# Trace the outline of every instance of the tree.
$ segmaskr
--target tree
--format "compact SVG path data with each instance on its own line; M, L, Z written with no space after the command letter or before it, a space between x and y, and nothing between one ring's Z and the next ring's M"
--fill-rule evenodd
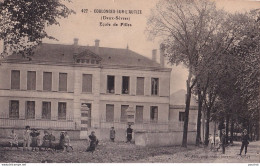
M2 56L11 53L18 53L24 56L30 55L35 47L41 43L42 39L47 38L52 39L56 39L52 36L49 36L45 30L45 26L55 25L59 25L58 19L67 17L71 14L76 12L66 7L61 1L70 2L70 0L21 0L17 1L11 0L5 0L2 2L0 2L0 40L4 40L4 51Z
M201 61L203 58L204 53L203 53L206 49L209 51L208 47L211 41L211 36L219 30L219 26L222 22L222 18L224 18L224 12L219 12L216 8L215 3L208 1L186 0L160 0L157 4L151 15L148 20L147 25L147 29L151 38L158 37L162 37L166 52L166 56L168 57L171 64L177 64L181 63L187 67L189 74L186 83L187 91L184 126L182 146L187 147L188 120L191 95L191 92L197 81L197 77L203 69L203 65L201 65Z

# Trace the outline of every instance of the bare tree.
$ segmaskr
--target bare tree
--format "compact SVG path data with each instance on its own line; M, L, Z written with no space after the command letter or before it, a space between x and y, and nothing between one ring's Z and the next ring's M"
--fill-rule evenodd
M188 121L190 104L191 92L197 81L197 77L204 68L201 62L206 50L211 53L209 46L213 35L217 34L224 17L224 12L219 12L216 8L215 3L209 1L187 0L162 0L157 3L156 8L152 10L152 13L147 22L147 30L151 39L155 37L161 37L165 46L166 52L166 56L168 57L171 64L184 64L188 70L188 77L186 82L187 92L185 112L185 118L184 125L182 146L187 148Z

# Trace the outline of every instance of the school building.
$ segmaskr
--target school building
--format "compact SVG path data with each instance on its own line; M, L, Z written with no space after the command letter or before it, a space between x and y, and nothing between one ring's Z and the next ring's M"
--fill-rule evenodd
M39 129L50 129L55 131L66 130L71 132L73 138L86 138L90 131L94 130L98 131L97 135L102 138L109 138L109 128L113 126L125 137L125 130L129 121L133 123L134 130L145 131L169 131L170 97L170 82L171 68L164 68L163 46L159 53L160 64L156 62L157 56L157 51L153 49L151 59L134 52L127 48L126 49L99 47L99 40L95 40L95 46L82 46L78 45L78 39L74 39L74 43L70 45L52 44L42 44L35 49L33 56L24 58L20 55L11 55L1 60L0 67L0 126L3 131L12 128L22 129L27 125Z

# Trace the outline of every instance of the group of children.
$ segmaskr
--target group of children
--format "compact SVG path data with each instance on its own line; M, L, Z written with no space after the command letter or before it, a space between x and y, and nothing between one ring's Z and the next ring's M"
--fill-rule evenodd
M50 130L49 132L45 130L44 131L44 135L41 140L41 134L39 130L34 129L30 129L30 126L26 126L24 131L23 134L23 150L29 150L30 147L32 147L32 151L36 151L36 148L39 148L41 151L43 147L45 150L52 149L56 149L58 146L58 149L63 149L63 151L68 151L68 147L69 148L73 149L70 143L70 138L67 132L63 130L60 134L59 144L57 145L55 142L55 137ZM89 146L86 151L89 152L94 152L99 142L96 136L94 131L92 131L90 136L89 134L89 142L90 142ZM10 144L11 148L14 147L19 147L18 136L15 132L15 130L12 130L10 137ZM131 142L132 138L133 128L132 130L131 125L129 125L126 131L126 134L127 142ZM111 127L110 134L110 138L112 142L114 142L116 133L114 127Z
M41 140L41 132L35 129L30 129L30 126L26 126L24 131L23 134L23 150L29 150L30 147L32 147L32 151L35 151L38 147L40 151L42 147L43 148L46 150L50 149L54 149L56 145L54 144L55 140L55 136L52 133L52 131L47 132L49 131L44 130L44 135ZM66 131L62 131L60 134L60 138L58 146L59 144L60 149L67 150L69 146L70 147L71 147L70 143L70 139L69 136ZM11 148L14 147L19 147L18 136L15 132L15 130L12 130L10 137L10 144Z

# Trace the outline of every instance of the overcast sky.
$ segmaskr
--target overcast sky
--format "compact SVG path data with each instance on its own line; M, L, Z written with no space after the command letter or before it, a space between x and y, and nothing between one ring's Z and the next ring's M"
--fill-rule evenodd
M145 34L146 20L150 13L150 9L154 7L157 1L158 0L85 0L72 0L72 2L67 5L77 13L68 17L70 18L60 20L60 26L52 26L47 28L47 32L58 39L59 41L44 40L44 42L50 43L73 44L73 38L79 38L79 45L94 45L94 40L99 38L101 47L126 48L128 44L129 49L148 57L151 58L152 49L158 49L159 47L160 40L152 41L147 40L147 35ZM129 15L119 14L100 14L94 13L94 9L136 10L142 10L142 14L132 15L130 17L130 21L102 21L111 23L115 22L119 23L124 22L132 24L131 27L120 27L107 26L103 27L99 25L101 20L101 16L123 16L129 17ZM253 8L260 8L260 2L240 0L217 0L217 6L231 12L242 11L242 12ZM185 89L185 81L187 78L187 73L184 67L179 66L174 68L173 66L171 82L171 93L181 89ZM82 9L88 9L88 13L82 13Z

